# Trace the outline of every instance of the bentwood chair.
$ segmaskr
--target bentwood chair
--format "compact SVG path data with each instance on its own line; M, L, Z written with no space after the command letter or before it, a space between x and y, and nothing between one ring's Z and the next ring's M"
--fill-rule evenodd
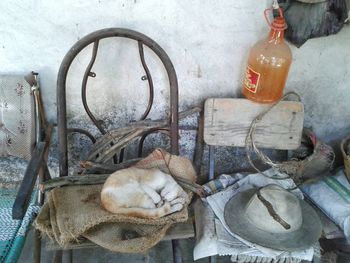
M119 40L119 41L132 40L136 43L144 74L141 79L148 82L149 93L148 102L143 114L139 118L139 120L145 120L148 116L154 105L154 98L155 94L152 76L150 70L146 64L144 48L157 56L165 70L169 85L168 114L167 113L168 124L160 130L153 130L149 133L142 135L139 141L139 145L135 148L141 158L143 145L145 139L150 133L159 132L166 132L170 137L170 153L179 155L178 93L178 85L176 73L173 65L169 57L161 47L152 39L138 32L132 30L121 28L107 28L92 33L79 40L67 53L62 62L58 73L57 86L58 128L59 168L59 176L69 176L70 170L68 152L69 145L67 136L70 131L77 132L89 137L94 142L96 137L100 137L110 131L107 129L108 123L104 123L94 115L87 98L88 81L97 81L101 73L93 70L99 48L103 50L104 41ZM69 118L70 114L67 109L67 79L68 75L73 63L83 53L91 47L92 54L82 77L81 92L81 99L83 107L92 124L94 124L98 130L97 135L93 135L93 131L86 130L87 124L82 125L85 127L68 127ZM182 261L178 244L178 240L172 240L174 262L178 263ZM124 162L123 151L121 151L118 157L114 158L116 162ZM190 233L184 233L177 239L193 236L194 232L192 227ZM56 258L62 258L62 251L56 253ZM118 105L118 100L114 102Z

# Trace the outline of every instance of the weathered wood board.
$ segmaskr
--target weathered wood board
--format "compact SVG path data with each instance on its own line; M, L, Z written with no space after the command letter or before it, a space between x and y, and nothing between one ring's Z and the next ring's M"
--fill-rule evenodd
M268 104L261 104L255 103L246 99L231 99L211 98L206 100L204 112L204 141L209 145L244 147L246 137L253 119L262 112L272 106ZM263 120L258 123L255 133L255 143L257 147L285 150L292 150L298 148L300 144L303 126L304 116L304 108L302 103L291 101L282 101L264 116Z
M193 223L192 219L188 219L186 222L178 223L175 224L171 227L169 229L166 234L162 240L162 241L166 241L174 239L183 239L192 238L195 236ZM77 244L73 244L69 245L64 249L79 249L94 248L99 247L95 244L88 240L85 240ZM49 251L62 249L54 240L47 238L49 237L44 237L45 243L45 249Z

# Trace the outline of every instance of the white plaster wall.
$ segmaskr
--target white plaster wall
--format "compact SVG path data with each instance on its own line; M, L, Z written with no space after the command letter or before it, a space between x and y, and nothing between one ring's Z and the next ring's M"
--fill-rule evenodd
M56 119L55 88L58 69L65 54L76 41L92 31L108 27L125 27L144 33L159 43L172 59L178 76L181 108L200 103L207 97L228 97L239 96L242 76L249 48L259 39L266 36L268 29L263 17L263 11L269 1L255 0L190 1L150 0L70 0L1 0L0 5L0 73L36 71L41 73L42 92L50 120ZM293 62L287 83L287 90L295 90L302 96L306 109L306 124L313 127L321 136L329 140L338 138L349 132L350 108L349 104L350 54L350 27L346 26L338 35L310 40L299 49L292 47ZM99 77L89 83L88 101L103 108L94 109L98 115L102 115L107 109L111 109L118 114L133 118L141 115L147 100L146 83L140 80L143 74L137 52L137 46L133 43L128 51L129 41L122 41L119 46L108 40L101 43L101 54L107 54L106 58L98 57L94 70ZM79 85L91 50L87 50L74 64L69 79L69 109L71 114L86 118L82 114ZM165 113L163 97L167 97L166 84L163 69L156 58L146 50L146 57L155 80L156 87L161 91L156 94L156 101L159 106L150 116L157 117ZM128 106L129 111L119 110ZM112 94L105 92L113 89Z

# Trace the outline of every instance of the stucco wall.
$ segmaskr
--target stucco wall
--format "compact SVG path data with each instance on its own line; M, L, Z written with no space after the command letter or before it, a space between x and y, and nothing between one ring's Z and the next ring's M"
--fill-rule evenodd
M179 83L180 105L181 109L200 103L207 97L233 97L240 96L242 74L249 49L257 40L266 36L268 29L263 17L263 11L270 1L250 0L201 1L137 0L130 1L114 0L79 0L75 1L63 0L15 0L11 1L0 1L0 72L26 72L33 70L40 72L43 96L49 119L56 120L56 104L55 87L58 68L65 54L75 42L90 32L107 27L125 27L144 33L158 42L170 56L177 72ZM305 122L307 126L312 126L319 136L329 141L337 140L349 132L350 124L349 88L350 70L350 27L346 25L338 35L310 40L299 49L292 47L293 61L286 87L287 90L295 90L300 94L305 104L306 114ZM117 44L108 40L101 43L101 54L98 58L94 70L99 77L89 82L88 99L97 115L105 119L117 119L120 115L132 119L141 115L147 102L147 84L140 79L144 74L139 61L136 44L124 40ZM83 72L88 62L91 48L76 60L69 75L69 111L72 122L89 123L80 106L80 84ZM157 59L146 49L146 58L153 75L157 92L155 101L158 106L151 113L150 117L156 118L164 115L166 98L168 94L164 71ZM104 115L108 110L113 112L109 116Z

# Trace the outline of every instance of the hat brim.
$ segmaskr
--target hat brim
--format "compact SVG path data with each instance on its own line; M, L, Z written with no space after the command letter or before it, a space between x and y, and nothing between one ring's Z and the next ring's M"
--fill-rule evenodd
M319 3L326 2L326 0L296 0L299 2L313 4Z
M322 224L315 210L302 199L300 203L302 211L302 225L298 230L291 232L278 234L267 232L258 228L249 222L245 215L245 210L246 206L258 189L251 189L237 194L229 200L225 206L224 212L224 216L226 223L232 232L246 240L259 245L269 248L286 251L293 251L302 250L310 247L317 242L321 235L322 231Z

